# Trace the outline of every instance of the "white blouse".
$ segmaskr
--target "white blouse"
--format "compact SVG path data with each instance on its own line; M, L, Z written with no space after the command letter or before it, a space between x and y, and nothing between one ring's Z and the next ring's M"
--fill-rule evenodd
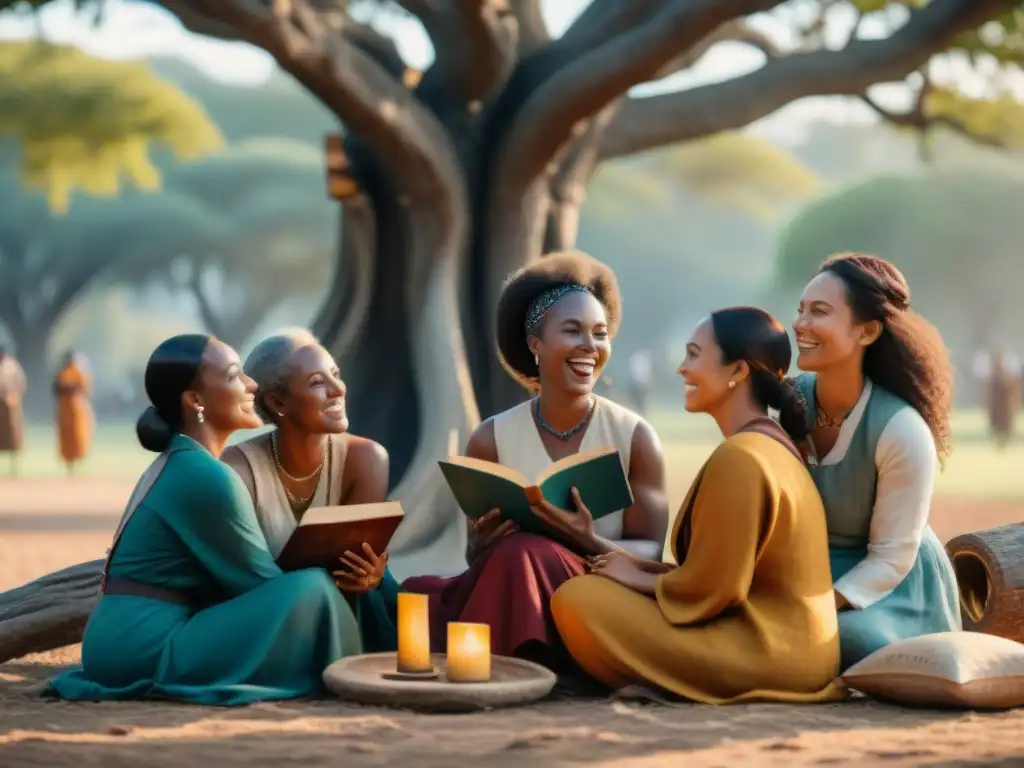
M866 608L887 596L900 584L914 565L928 522L938 461L934 440L928 425L915 409L907 407L895 414L885 427L877 443L874 460L877 473L876 497L869 532L868 555L837 581L834 588L856 608Z

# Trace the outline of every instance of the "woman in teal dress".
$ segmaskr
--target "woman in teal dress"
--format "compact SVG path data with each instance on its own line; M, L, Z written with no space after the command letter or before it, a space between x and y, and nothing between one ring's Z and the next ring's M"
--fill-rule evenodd
M922 317L910 310L910 291L901 273L884 259L862 254L841 254L827 260L816 277L805 287L794 326L799 351L798 366L808 373L797 380L808 403L813 428L808 447L808 465L825 505L844 669L892 642L921 635L962 629L954 570L943 546L928 524L938 460L949 452L952 372L939 332Z
M151 356L145 372L145 387L152 404L138 421L137 432L142 446L161 455L143 475L130 500L107 559L101 597L83 634L82 667L53 678L48 691L69 701L162 698L209 705L240 705L262 700L294 698L323 692L322 671L339 658L362 651L357 619L326 571L317 568L283 573L274 562L243 483L229 467L218 460L231 433L261 425L254 407L255 383L243 373L236 351L214 338L186 334L164 341Z
M387 451L378 443L347 432L346 389L335 361L308 331L296 330L268 337L254 348L245 362L245 372L257 383L256 410L265 422L274 423L275 429L227 449L222 459L237 471L250 493L261 528L273 555L278 557L305 512L312 507L384 502L388 489L389 464ZM357 615L365 652L395 651L397 647L397 595L400 587L387 568L387 553L376 553L365 543L361 552L344 553L343 559L350 568L338 575L337 585Z

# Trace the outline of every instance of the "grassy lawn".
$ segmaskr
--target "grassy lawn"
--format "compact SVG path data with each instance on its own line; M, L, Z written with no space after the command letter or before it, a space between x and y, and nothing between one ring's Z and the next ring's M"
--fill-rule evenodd
M1020 436L1003 451L997 450L988 439L984 415L976 410L958 413L954 421L954 450L938 482L938 495L999 500L1024 500L1024 436ZM680 500L697 470L720 439L713 421L709 417L661 408L649 415L664 444L672 503ZM133 424L107 422L98 426L91 456L77 471L81 475L129 479L137 477L154 457L137 445ZM54 429L45 425L33 425L26 432L26 449L20 456L20 474L25 477L50 477L63 475L64 470L58 459ZM0 459L0 478L6 474L6 464Z

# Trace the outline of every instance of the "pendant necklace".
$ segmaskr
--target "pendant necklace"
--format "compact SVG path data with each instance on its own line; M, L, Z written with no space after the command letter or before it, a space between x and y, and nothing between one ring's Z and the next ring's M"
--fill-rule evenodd
M595 398L590 398L587 412L581 421L566 431L559 431L548 425L541 415L539 396L536 401L535 412L535 418L538 425L550 434L561 440L566 441L586 426L593 414L596 404Z

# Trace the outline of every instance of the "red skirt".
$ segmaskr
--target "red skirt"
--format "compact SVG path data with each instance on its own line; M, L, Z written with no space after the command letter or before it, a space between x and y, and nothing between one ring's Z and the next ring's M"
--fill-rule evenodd
M474 561L466 571L455 577L420 576L407 579L402 586L403 591L429 595L431 649L435 652L445 652L448 622L469 622L490 624L492 654L524 657L556 667L562 654L562 646L549 609L551 595L568 579L585 573L584 560L560 544L540 535L525 533L515 533L504 538Z

